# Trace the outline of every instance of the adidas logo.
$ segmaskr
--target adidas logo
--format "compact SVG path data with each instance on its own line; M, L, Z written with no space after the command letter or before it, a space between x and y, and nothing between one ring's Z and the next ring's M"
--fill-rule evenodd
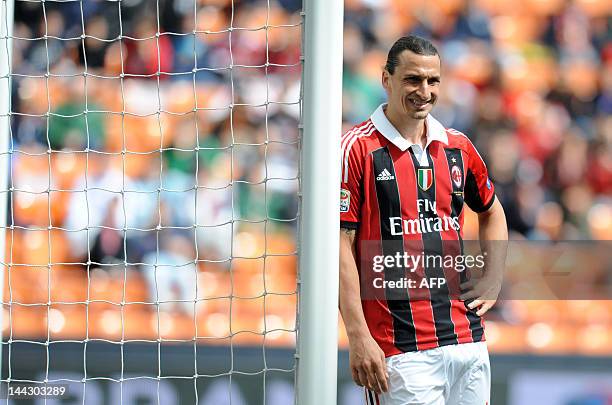
M395 177L391 175L391 173L385 168L376 178L376 180L380 181L393 180L395 179Z

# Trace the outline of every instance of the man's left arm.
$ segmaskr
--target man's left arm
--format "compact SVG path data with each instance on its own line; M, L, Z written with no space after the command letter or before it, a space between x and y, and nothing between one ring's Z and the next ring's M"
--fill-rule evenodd
M508 234L505 215L502 207L495 194L495 188L489 177L485 162L469 139L466 136L466 152L468 159L468 171L466 175L464 191L466 204L478 214L480 247L484 257L484 272L479 280L473 279L461 285L462 291L466 291L460 298L464 300L474 300L468 303L468 307L475 310L477 315L482 316L494 305L500 292L506 259Z
M503 208L495 196L495 200L489 209L478 214L479 231L479 235L481 250L484 256L485 268L483 276L476 284L467 283L461 287L473 288L461 297L463 299L475 299L467 305L470 309L476 309L476 314L480 316L484 315L496 302L502 284L507 252L507 248L508 234L505 215Z

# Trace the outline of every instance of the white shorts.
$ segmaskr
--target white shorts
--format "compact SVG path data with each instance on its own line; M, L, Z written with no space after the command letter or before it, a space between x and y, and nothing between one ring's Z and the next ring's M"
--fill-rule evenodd
M478 342L444 346L424 351L410 352L388 357L386 360L389 377L389 388L388 392L378 395L366 389L365 396L367 405L489 405L490 399L490 365L487 347L485 342Z

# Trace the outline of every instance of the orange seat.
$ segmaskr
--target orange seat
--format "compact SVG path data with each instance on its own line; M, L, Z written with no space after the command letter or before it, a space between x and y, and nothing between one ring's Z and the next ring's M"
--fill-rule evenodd
M152 300L148 296L148 288L145 280L140 271L134 270L128 270L127 274L127 278L125 287L125 302L148 302Z
M553 324L560 322L565 315L563 314L562 301L550 300L515 300L513 301L505 301L504 303L511 307L514 315L521 323L530 324L540 322L545 322Z
M585 327L578 331L575 339L579 342L576 347L576 352L580 354L602 356L608 356L612 350L612 325L608 324L606 325L593 325Z
M223 270L206 270L198 272L198 299L207 299L212 298L227 297L232 294L232 280L230 272Z
M28 304L43 304L49 302L48 291L48 268L39 266L13 265L6 274L5 281L5 288L4 293L6 301Z
M100 269L94 269L90 275L90 289L89 287L90 300L103 300L115 303L121 303L124 298L123 290L124 288L123 278L114 277L111 273L106 270Z
M86 308L84 304L70 305L62 305L56 304L51 306L48 315L48 319L49 335L52 340L58 340L67 339L82 340L86 338L87 328ZM47 316L45 316L45 324L47 321Z
M87 298L87 293L88 285L85 266L75 265L54 265L51 269L51 301L55 302L59 301L64 302L84 302Z
M128 304L123 307L123 311L119 310L119 315L121 318L121 312L123 312L122 328L120 332L123 332L123 336L125 340L133 340L137 339L154 340L158 338L156 316L153 306L141 304Z
M87 312L88 322L87 322L89 338L92 339L100 339L117 340L121 335L121 316L117 306L108 303L92 302L86 308Z
M231 332L236 333L241 331L245 331L259 333L263 333L263 325L260 321L264 315L264 297L252 299L233 299L231 309Z
M527 350L541 354L567 354L574 353L578 347L578 341L575 332L575 327L562 325L550 325L543 322L525 327L525 336L527 344Z
M3 334L6 338L11 337L14 339L37 339L42 337L46 337L47 333L46 322L46 316L47 310L45 306L28 306L12 305L10 312L10 316L6 313L8 321L8 327Z
M44 266L50 263L54 263L65 262L68 255L69 247L66 238L65 232L57 230L22 230L14 232L19 234L20 245L13 244L13 253L17 253L17 249L20 253L13 256L13 262L19 264Z
M525 351L526 346L525 337L525 329L519 325L510 325L500 322L495 322L489 321L485 323L485 334L488 346L491 352L496 353L516 353Z

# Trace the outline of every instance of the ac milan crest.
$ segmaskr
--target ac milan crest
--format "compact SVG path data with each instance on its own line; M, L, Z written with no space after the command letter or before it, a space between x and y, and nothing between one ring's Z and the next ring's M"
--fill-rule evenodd
M451 169L451 177L456 187L460 188L462 183L462 175L461 170L457 167L459 166L454 165Z

